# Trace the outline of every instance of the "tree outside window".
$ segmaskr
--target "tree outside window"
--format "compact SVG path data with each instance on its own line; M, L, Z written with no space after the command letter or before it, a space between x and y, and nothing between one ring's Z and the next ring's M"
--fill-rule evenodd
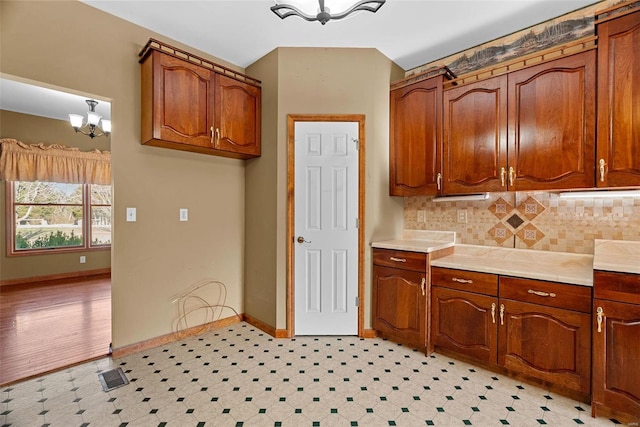
M10 210L13 214L13 220L7 222L10 229L7 235L12 236L11 254L75 250L110 247L111 242L111 186L107 185L15 181L10 183L7 193Z

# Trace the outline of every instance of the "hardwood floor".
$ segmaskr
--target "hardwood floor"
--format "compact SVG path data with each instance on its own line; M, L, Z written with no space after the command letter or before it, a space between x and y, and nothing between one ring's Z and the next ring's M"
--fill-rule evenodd
M109 278L44 282L36 284L4 286L0 288L0 385L4 385L95 358L107 355L111 338L111 282Z

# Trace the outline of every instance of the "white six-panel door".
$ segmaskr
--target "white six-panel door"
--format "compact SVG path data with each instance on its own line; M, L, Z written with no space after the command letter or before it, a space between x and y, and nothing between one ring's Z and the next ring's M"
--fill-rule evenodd
M294 231L295 329L295 335L358 335L358 309L356 303L358 292L358 233L357 226L358 204L358 122L295 122L295 200Z

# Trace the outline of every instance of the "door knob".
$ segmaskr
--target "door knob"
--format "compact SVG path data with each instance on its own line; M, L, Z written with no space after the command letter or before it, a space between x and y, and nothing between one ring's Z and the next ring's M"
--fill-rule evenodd
M300 236L297 238L297 242L301 244L304 243L311 243L311 241L307 241L303 238L305 237Z

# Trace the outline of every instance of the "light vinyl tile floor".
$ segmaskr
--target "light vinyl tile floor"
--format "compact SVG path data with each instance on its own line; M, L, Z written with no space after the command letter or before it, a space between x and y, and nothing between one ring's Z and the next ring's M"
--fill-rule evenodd
M118 359L104 358L9 386L0 389L0 426L351 426L608 426L621 424L615 420L591 418L589 406L541 389L438 354L427 357L422 353L382 339L363 339L356 337L297 337L293 339L276 339L245 322ZM122 368L131 383L108 392L102 390L98 374L118 367Z

